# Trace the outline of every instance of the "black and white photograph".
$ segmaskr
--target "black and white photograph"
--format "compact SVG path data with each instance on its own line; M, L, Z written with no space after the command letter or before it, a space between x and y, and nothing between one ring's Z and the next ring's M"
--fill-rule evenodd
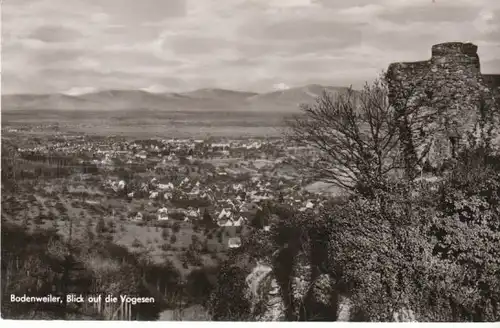
M500 322L500 0L2 0L1 13L1 321L26 320L256 322L322 321L327 322Z

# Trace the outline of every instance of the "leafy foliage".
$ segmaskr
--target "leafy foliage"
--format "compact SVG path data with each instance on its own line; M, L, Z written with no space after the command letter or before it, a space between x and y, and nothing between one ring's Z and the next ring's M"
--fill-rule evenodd
M406 183L396 186L389 192L381 193L375 198L354 197L347 204L333 207L325 215L325 225L330 232L329 241L329 263L331 271L338 281L347 286L354 302L372 321L392 321L394 313L403 309L412 309L417 317L425 321L491 321L499 319L500 274L500 244L498 202L500 182L497 172L484 162L471 168L470 162L478 158L476 152L462 155L462 159L438 189L423 185Z
M220 270L217 279L217 284L211 297L210 306L210 310L213 320L218 321L244 321L249 320L250 310L250 303L246 297L246 288L247 288L245 280L246 275L244 270L236 266L225 263Z

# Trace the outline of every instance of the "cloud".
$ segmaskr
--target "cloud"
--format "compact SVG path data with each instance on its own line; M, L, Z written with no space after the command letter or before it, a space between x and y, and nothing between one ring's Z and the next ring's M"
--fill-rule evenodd
M215 37L216 36L211 37L193 36L187 35L182 37L176 36L169 41L163 44L164 50L168 50L164 48L166 48L176 54L181 55L193 55L200 54L213 53L219 50L224 49L230 49L234 47L234 43L228 40L223 39Z
M61 92L80 88L165 90L178 91L207 87L260 91L269 91L279 80L293 87L313 83L360 86L364 81L372 79L392 61L422 60L429 58L432 44L449 41L470 41L478 43L483 72L500 71L495 60L500 54L500 0L438 0L434 3L430 0L143 0L6 0L3 4L2 56L4 92Z
M290 89L290 87L284 83L276 83L278 84L274 84L273 87L276 90L285 90Z
M451 4L445 1L442 3L438 0L438 1L429 5L425 5L417 3L406 7L387 7L385 11L380 14L379 18L389 21L401 24L409 22L425 22L431 24L431 23L452 22L462 22L466 21L472 17L476 17L482 9L474 6L462 5L458 2Z
M301 41L313 38L322 38L352 40L352 42L359 42L361 32L360 27L363 23L348 25L344 23L330 19L320 19L314 17L304 17L296 19L290 19L273 22L263 22L257 26L251 22L246 26L240 30L242 34L246 36L263 40L294 41Z
M30 38L42 41L48 43L62 42L73 41L82 37L83 35L78 31L68 27L63 26L51 25L45 25L34 30L29 36Z
M76 96L91 93L96 91L98 90L94 87L74 87L62 93L67 95Z
M152 0L87 0L86 3L99 8L103 13L110 13L109 17L113 21L120 24L135 25L139 25L148 22L150 23L160 21L167 18L178 17L183 17L186 13L186 0L168 0L166 1Z
M140 90L152 93L164 93L170 91L166 87L162 85L155 84L148 87L142 88L140 88Z
M370 5L371 5L375 2L372 0L358 0L342 1L320 0L313 0L313 4L314 3L322 5L320 6L325 8L340 9L345 8L360 7ZM380 2L382 1L377 1Z

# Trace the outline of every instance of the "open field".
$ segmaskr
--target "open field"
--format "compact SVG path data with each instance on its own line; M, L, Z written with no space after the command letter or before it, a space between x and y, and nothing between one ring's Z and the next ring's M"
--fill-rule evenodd
M181 112L139 111L125 111L121 112L111 111L79 112L73 111L51 111L47 110L39 111L26 110L12 111L2 111L2 126L14 129L22 127L29 130L31 134L45 133L48 128L68 133L82 133L92 135L110 135L144 137L191 137L200 138L212 136L217 137L270 137L282 135L284 125L285 115L278 113L265 113L243 112L226 113L214 112Z

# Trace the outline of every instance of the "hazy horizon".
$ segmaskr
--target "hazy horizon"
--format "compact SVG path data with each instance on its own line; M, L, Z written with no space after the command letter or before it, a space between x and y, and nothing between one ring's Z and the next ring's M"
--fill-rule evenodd
M391 62L424 60L429 58L432 44L454 41L472 42L478 45L482 73L498 73L500 69L500 2L493 0L356 0L352 1L320 0L148 0L4 0L2 6L2 94L80 94L108 90L142 90L155 93L186 92L206 88L262 93L312 84L361 87L364 82L376 78Z
M127 92L140 91L148 93L155 95L170 94L187 94L205 90L219 90L224 91L246 93L258 95L262 95L270 93L288 90L293 89L299 89L302 87L306 87L316 85L322 87L326 89L339 88L348 88L352 86L319 85L321 84L310 83L306 85L294 87L289 87L282 89L271 89L266 91L258 92L253 91L232 89L218 88L202 88L184 91L169 91L169 90L158 92L153 91L149 90L137 89L104 89L92 90L87 92L75 93L60 92L38 93L28 93L24 92L14 93L6 93L2 92L2 96L32 95L40 95L38 96L60 94L70 96L83 96L89 94L93 94L103 92L111 92L115 91L122 92ZM359 88L351 87L355 90L359 90Z

